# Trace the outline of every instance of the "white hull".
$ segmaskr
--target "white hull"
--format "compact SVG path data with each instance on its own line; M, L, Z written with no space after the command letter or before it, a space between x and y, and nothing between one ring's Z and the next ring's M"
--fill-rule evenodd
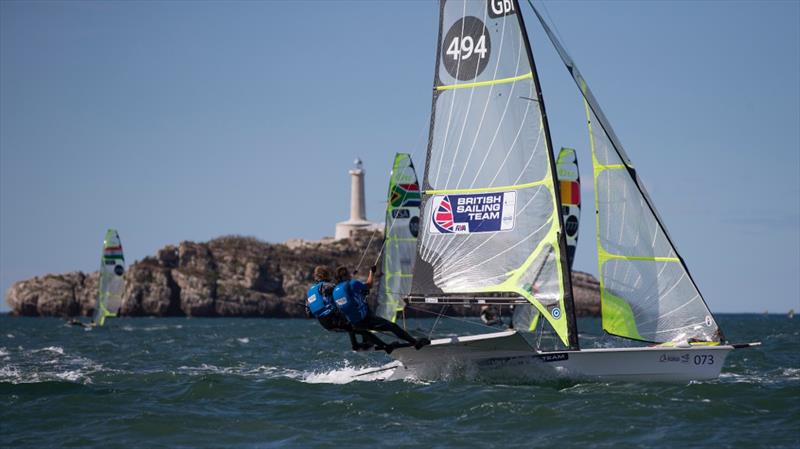
M390 377L398 378L410 375L420 378L446 378L453 369L461 369L480 377L519 378L531 380L568 379L682 382L717 378L728 354L734 347L729 345L678 347L653 347L586 349L578 351L536 352L521 335L513 330L499 333L433 340L430 345L418 350L411 348L397 349L390 355L403 364L403 369L399 369Z

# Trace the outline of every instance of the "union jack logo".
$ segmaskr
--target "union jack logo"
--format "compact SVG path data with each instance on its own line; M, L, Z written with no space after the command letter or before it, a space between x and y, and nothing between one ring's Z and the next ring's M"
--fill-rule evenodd
M452 233L453 231L454 219L451 205L448 196L445 196L440 202L434 214L433 220L434 224L439 231L443 233Z

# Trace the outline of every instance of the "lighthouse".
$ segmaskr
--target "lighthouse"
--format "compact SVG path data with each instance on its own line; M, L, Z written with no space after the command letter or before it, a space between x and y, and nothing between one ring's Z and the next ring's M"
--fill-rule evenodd
M336 240L345 239L350 237L352 232L359 229L370 229L374 227L374 224L366 219L365 197L364 190L364 178L365 172L362 161L357 157L354 162L354 167L349 172L351 179L351 189L350 216L348 220L336 224L335 237Z

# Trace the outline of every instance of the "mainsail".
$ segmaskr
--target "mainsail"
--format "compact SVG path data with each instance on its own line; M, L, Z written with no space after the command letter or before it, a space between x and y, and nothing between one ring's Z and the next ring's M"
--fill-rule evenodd
M597 239L603 327L608 333L636 340L659 343L677 341L719 342L725 339L666 230L633 165L587 84L574 63L535 7L531 4L546 33L583 94L588 118L593 159L597 230Z
M574 149L570 148L562 147L557 160L557 168L560 187L560 194L567 249L568 263L571 271L573 264L577 245L581 203L580 186L580 179L576 153Z
M575 349L578 345L555 166L546 116L537 74L517 1L504 0L475 1L441 0L440 21L429 140L423 184L421 225L410 300L451 303L455 300L488 302L499 297L515 298L536 308L546 319L566 346Z
M410 291L414 257L419 227L420 193L416 174L410 155L405 153L397 153L395 157L389 185L384 234L384 246L382 254L381 275L378 291L378 302L377 315L394 322L398 313L404 309L403 299Z
M115 317L122 303L122 295L124 283L125 262L121 242L117 230L109 229L105 235L100 270L100 278L97 301L93 320L96 325L103 326L106 317Z

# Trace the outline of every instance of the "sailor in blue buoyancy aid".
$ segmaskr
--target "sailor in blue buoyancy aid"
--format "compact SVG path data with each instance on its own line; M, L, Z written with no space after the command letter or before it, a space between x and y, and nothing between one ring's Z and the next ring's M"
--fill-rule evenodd
M366 299L367 294L373 283L376 267L372 266L366 283L351 278L349 270L345 267L337 268L336 278L337 284L333 292L334 303L356 331L366 331L382 344L385 348L381 348L376 342L377 349L383 349L390 353L395 346L385 344L369 331L391 332L411 345L418 349L431 342L425 338L416 339L398 325L375 315L370 312Z
M314 272L314 279L315 283L308 290L306 307L308 315L315 317L324 328L329 331L348 332L353 350L368 349L372 347L376 343L367 344L366 341L371 340L372 334L365 336L365 332L361 331L357 332L344 316L339 311L334 304L332 294L334 287L331 274L329 269L323 266L316 266ZM358 333L362 336L363 343L358 343L355 334Z

